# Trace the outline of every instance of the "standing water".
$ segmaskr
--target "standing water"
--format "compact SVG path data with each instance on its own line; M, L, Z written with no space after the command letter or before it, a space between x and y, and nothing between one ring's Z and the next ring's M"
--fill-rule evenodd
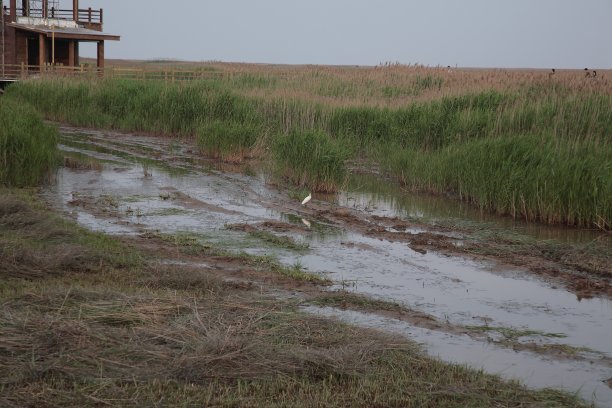
M329 308L305 307L307 311L333 317L358 324L401 333L423 344L428 352L448 361L463 363L511 378L518 378L529 386L562 388L603 406L612 406L612 391L605 383L612 375L612 303L606 298L579 299L571 293L539 279L524 270L435 253L414 251L404 243L387 241L309 220L310 229L301 224L305 214L285 196L267 186L263 177L226 173L202 166L186 147L166 139L63 128L63 150L92 157L103 162L102 168L94 170L60 169L57 182L47 193L50 202L71 214L85 227L111 234L137 234L147 231L170 233L187 232L210 244L260 254L274 255L286 265L300 264L311 272L325 274L337 283L336 287L399 303L432 316L450 325L486 333L482 338L412 326L396 319ZM412 195L386 183L362 176L349 191L339 195L335 204L357 210L365 215L405 219L420 218L432 223L457 222L490 225L496 228L510 228L539 239L555 239L567 242L583 242L599 238L598 232L534 226L494 217L485 217L477 211L450 200ZM258 224L264 221L298 222L293 238L308 243L309 250L299 251L273 247L242 232L230 230L225 226L232 224ZM503 333L519 344L537 344L541 349L556 347L574 351L561 357L494 345L485 339L498 340Z

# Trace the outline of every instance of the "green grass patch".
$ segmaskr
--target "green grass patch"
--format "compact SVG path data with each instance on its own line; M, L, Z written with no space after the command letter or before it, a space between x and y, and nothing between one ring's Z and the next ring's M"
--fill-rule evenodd
M528 220L588 227L594 226L609 230L612 217L612 145L580 144L554 140L551 136L522 136L491 138L454 144L430 153L411 149L390 149L384 159L386 168L412 189L439 193L454 192L461 198L487 210Z
M197 143L199 148L207 154L227 162L239 163L249 156L252 149L260 136L262 130L261 126L229 122L216 121L200 126L197 130Z
M293 131L286 135L279 135L274 142L274 160L278 171L298 186L307 187L314 191L323 192L334 192L340 189L346 182L347 172L345 163L349 156L349 150L340 142L331 138L322 131Z
M133 267L141 262L139 255L120 245L114 240L102 234L90 232L45 210L34 194L10 189L0 189L0 276L7 278L20 278L33 279L48 276L62 276L68 273L96 273L104 269Z
M57 146L58 134L57 130L44 124L38 114L29 105L2 96L0 100L0 185L21 187L30 186L35 186L43 182L51 180L58 165L59 157Z

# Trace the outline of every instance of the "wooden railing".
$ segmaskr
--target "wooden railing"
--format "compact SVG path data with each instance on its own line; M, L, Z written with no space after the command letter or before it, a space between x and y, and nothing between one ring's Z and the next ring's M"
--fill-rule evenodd
M91 8L87 9L79 9L77 15L77 20L79 23L98 24L103 25L103 9L95 10Z
M76 67L71 67L59 65L29 65L25 64L15 65L7 65L0 65L0 80L5 81L12 81L25 80L31 78L35 78L43 76L72 76L97 74L101 74L102 71L84 66Z
M20 65L0 65L0 81L16 81L39 78L68 77L88 79L89 78L93 79L98 77L127 79L147 81L164 81L170 83L200 80L219 78L230 78L242 74L238 72L224 72L200 70L166 69L154 69L111 67L101 69L94 66L87 65L83 65L76 67L72 67L60 65L30 65L22 64Z
M103 9L95 9L89 8L87 9L78 9L77 14L77 22L85 24L103 24ZM48 10L46 18L74 21L73 9L57 9L52 7ZM45 18L43 11L43 9L28 9L25 14L22 8L17 8L17 17L25 16L26 17ZM4 11L5 15L9 15L11 10L4 6Z

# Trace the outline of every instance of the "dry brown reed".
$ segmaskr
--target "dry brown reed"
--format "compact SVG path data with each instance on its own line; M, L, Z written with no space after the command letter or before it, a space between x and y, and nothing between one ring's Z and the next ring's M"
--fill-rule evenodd
M146 69L168 69L203 70L210 73L211 78L221 79L242 95L265 99L300 100L333 107L363 106L397 108L415 102L427 102L449 96L455 96L494 90L500 92L517 90L523 87L532 85L561 86L573 93L592 92L596 90L601 93L612 94L612 70L599 70L596 78L585 78L583 70L557 70L553 77L548 69L493 69L430 67L421 65L349 66L282 65L209 62L199 63L163 61L150 63L130 61L115 61L116 66L132 64Z

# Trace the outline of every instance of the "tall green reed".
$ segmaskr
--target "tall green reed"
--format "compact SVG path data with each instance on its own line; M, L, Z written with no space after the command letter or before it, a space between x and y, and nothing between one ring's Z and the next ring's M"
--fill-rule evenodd
M294 130L287 134L280 135L275 139L273 149L274 160L278 171L293 183L302 187L307 187L314 191L323 192L336 192L346 181L346 169L345 162L349 156L349 151L340 141L332 139L321 130L302 131Z
M35 186L52 178L59 161L57 146L58 135L57 130L44 124L38 114L30 107L21 103L2 97L0 101L0 185L15 187Z
M243 157L252 146L271 147L277 165L296 183L326 190L336 190L343 176L329 176L342 160L359 155L378 159L391 173L419 189L453 193L486 209L529 219L610 228L609 203L602 192L608 192L607 176L612 128L612 95L548 83L536 83L503 91L493 90L449 96L425 102L417 102L394 109L369 106L356 107L326 104L290 97L242 96L238 90L281 85L267 77L252 76L233 80L217 79L170 85L159 82L143 82L124 80L106 80L87 82L61 80L26 82L10 88L6 96L30 102L47 117L84 125L146 131L183 136L197 136L201 147L218 156ZM526 181L524 186L510 185L503 179L529 180L533 175L535 182ZM507 163L501 168L493 167L488 149L497 152L496 163ZM441 87L442 83L422 78L422 87ZM533 139L547 140L534 151ZM482 176L494 170L501 174L487 179ZM322 159L327 148L332 159L329 163ZM311 147L300 148L310 139ZM366 81L355 86L372 86ZM596 192L587 194L586 185Z

